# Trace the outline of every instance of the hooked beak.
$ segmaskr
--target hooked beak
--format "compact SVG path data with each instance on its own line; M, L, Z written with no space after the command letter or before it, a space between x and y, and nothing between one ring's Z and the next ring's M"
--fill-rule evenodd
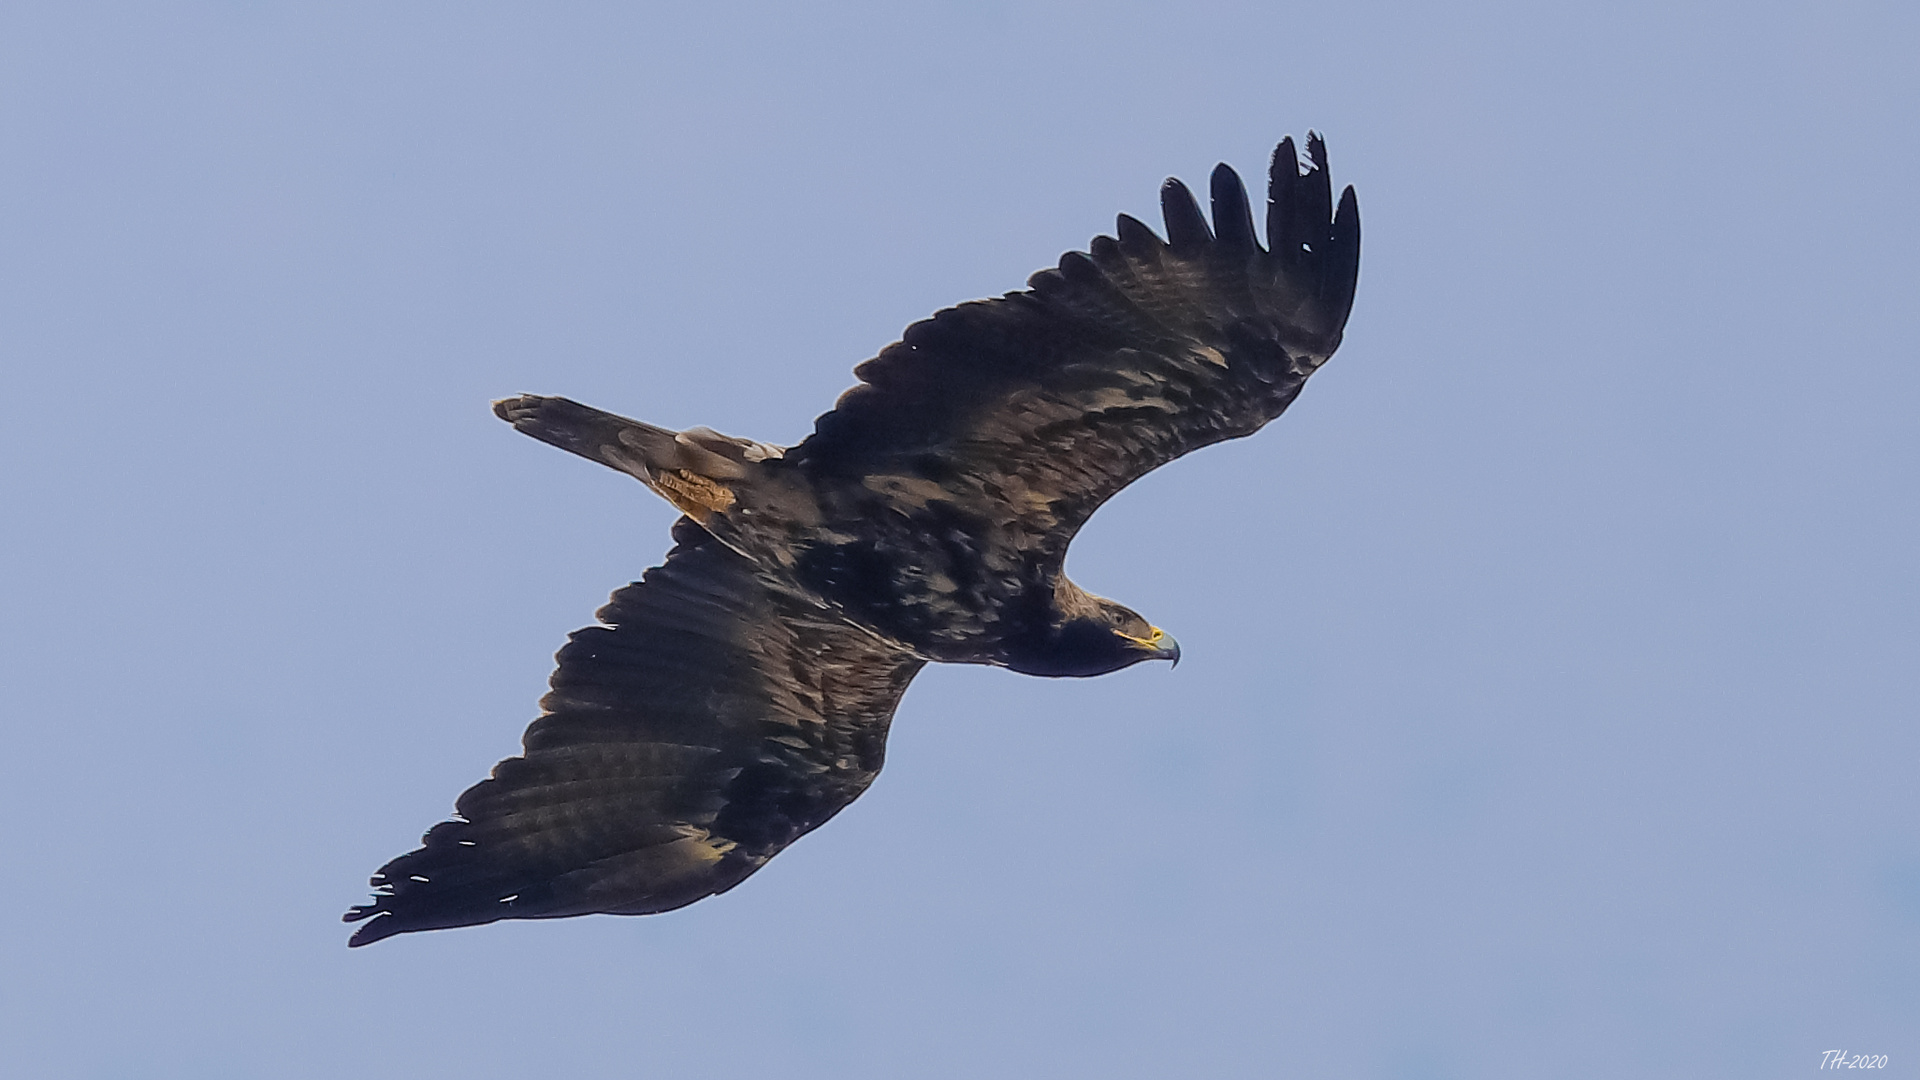
M1151 627L1149 637L1136 637L1116 631L1113 632L1131 647L1145 653L1145 659L1166 659L1172 661L1176 667L1181 654L1178 641L1159 627Z
M1171 661L1170 667L1177 667L1181 654L1179 643L1173 636L1161 631L1156 643L1157 647L1154 653L1155 659L1167 659Z

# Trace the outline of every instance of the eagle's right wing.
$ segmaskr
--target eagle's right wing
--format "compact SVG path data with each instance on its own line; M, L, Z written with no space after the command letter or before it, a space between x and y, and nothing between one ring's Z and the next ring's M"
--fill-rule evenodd
M573 634L561 652L542 716L526 731L523 756L505 760L456 802L457 817L428 831L421 848L391 861L374 876L375 899L346 913L347 922L370 919L349 941L358 947L398 933L521 918L557 917L596 912L639 914L669 910L730 888L798 837L827 820L865 790L881 767L891 716L921 660L764 581L753 565L684 518L673 530L677 545L664 564L615 594L595 625Z
M1200 446L1252 433L1280 413L1339 344L1353 298L1359 258L1359 216L1351 187L1334 204L1322 140L1311 135L1304 172L1289 138L1274 155L1266 217L1267 247L1260 247L1241 179L1223 164L1212 177L1213 228L1183 185L1170 179L1161 192L1169 239L1123 215L1115 238L1103 237L1031 278L1030 290L950 308L907 329L901 339L855 370L863 384L847 391L788 458L821 482L897 496L860 514L881 519L890 511L915 520L919 532L963 532L976 547L1004 549L1002 562L1058 565L1070 538L1100 504L1144 473Z

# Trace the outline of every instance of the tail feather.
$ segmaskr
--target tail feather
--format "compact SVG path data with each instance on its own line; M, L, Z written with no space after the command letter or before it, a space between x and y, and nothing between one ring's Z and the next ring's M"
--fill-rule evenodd
M645 482L653 481L649 470L670 467L664 458L675 444L675 432L595 409L564 398L523 395L493 402L493 411L514 428L544 442L635 476Z
M747 476L751 465L784 454L780 448L727 436L699 427L680 433L595 409L564 398L523 395L493 402L496 415L532 437L636 477L698 521L734 502L730 484Z

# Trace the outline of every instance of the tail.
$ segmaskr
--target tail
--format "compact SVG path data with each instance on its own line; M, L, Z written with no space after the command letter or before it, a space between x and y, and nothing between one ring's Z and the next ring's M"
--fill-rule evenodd
M701 427L677 432L601 411L564 398L524 395L493 402L494 413L518 430L540 440L633 476L702 523L711 513L723 511L734 502L733 483L747 477L753 464L783 455L781 448L722 435Z

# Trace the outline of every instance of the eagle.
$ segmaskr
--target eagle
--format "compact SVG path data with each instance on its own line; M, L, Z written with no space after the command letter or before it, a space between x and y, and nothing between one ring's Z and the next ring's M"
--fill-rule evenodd
M1252 434L1285 410L1340 343L1357 282L1361 230L1353 188L1333 202L1323 139L1310 131L1303 163L1290 136L1272 156L1263 249L1241 178L1223 163L1211 173L1211 226L1185 184L1169 178L1160 190L1167 238L1133 218L1029 278L1027 289L939 311L854 370L858 380L797 446L780 447L699 428L674 432L556 397L520 396L495 402L495 413L523 433L630 475L681 511L665 561L613 595L592 625L569 636L522 750L457 799L455 815L372 876L374 899L345 913L356 947L397 934L518 919L664 912L728 890L860 796L881 770L890 723L907 685L927 662L989 664L1036 676L1095 676L1151 659L1179 660L1177 641L1130 608L1081 589L1062 572L1070 540L1100 505L1138 477L1199 447Z

